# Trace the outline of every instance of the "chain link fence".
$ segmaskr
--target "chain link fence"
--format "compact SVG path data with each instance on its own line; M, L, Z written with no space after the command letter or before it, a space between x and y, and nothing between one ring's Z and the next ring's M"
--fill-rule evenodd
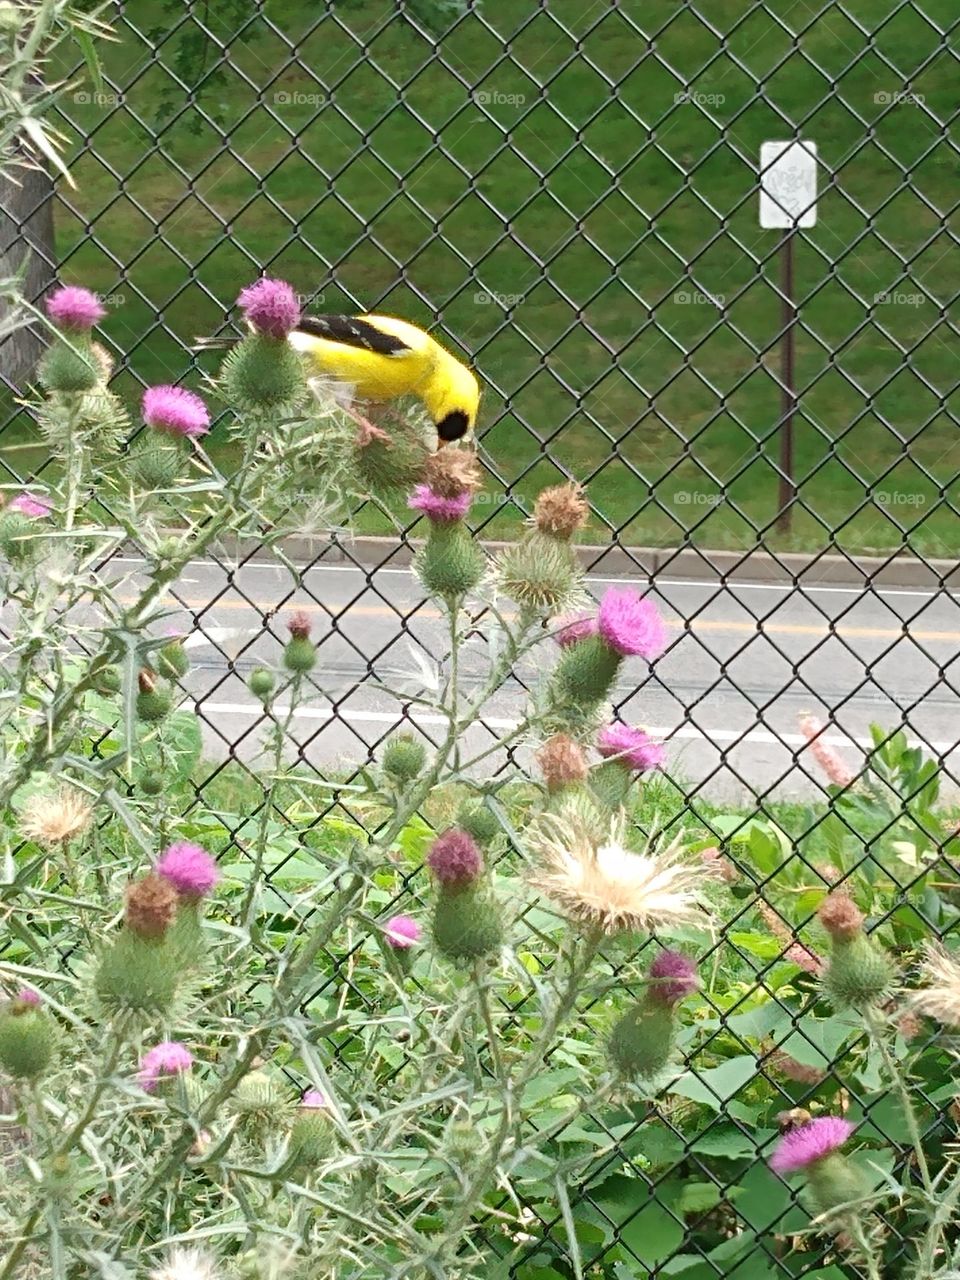
M951 0L754 3L743 0L586 0L437 2L140 0L119 6L101 83L64 64L51 71L78 79L59 108L77 189L33 183L4 193L4 251L20 252L12 227L25 227L39 263L38 298L54 276L95 286L112 307L103 332L117 359L116 388L131 397L147 382L199 382L192 337L228 329L237 289L264 270L292 281L311 311L380 310L421 322L472 363L485 386L478 441L490 481L477 523L488 539L512 537L538 489L565 476L584 482L594 512L585 557L598 589L608 580L651 581L675 630L673 646L641 686L619 689L619 712L666 737L671 762L649 808L650 823L693 826L733 882L739 912L722 934L746 976L699 1028L719 1062L656 1117L631 1110L585 1118L591 1132L618 1138L618 1160L580 1191L592 1217L572 1251L561 1212L531 1203L525 1277L650 1274L837 1275L851 1265L808 1241L791 1253L797 1203L756 1161L753 1077L736 1075L747 1045L761 1045L765 1115L843 1094L844 1055L858 1053L857 1037L811 1039L798 1027L791 953L823 887L828 855L853 839L870 876L892 879L889 913L911 907L938 932L952 927L953 907L928 914L916 889L934 860L952 882L950 801L932 795L922 750L950 785L956 705L951 673L960 628L948 582L957 548L957 328L949 313L960 281L956 210L957 17ZM409 668L412 649L437 653L437 625L406 570L409 514L368 504L355 514L360 537L296 548L308 561L296 593L248 548L204 561L174 595L199 645L191 681L207 739L198 795L212 796L252 758L259 725L243 685L281 608L295 601L318 614L323 687L297 724L301 762L319 772L368 759L397 724L367 682ZM817 221L790 233L758 225L761 144L798 140L817 147ZM2 435L4 483L44 477L44 452L16 398L30 375L10 353ZM485 730L492 744L508 721L520 687L505 690ZM873 1124L869 1093L849 1103L894 1144L901 1135L886 1110ZM350 956L336 954L317 996L349 980ZM624 1171L648 1188L643 1205L619 1202ZM743 1233L776 1233L745 1254L731 1247ZM698 1105L710 1118L691 1135L686 1116ZM931 1125L947 1114L931 1087ZM887 1260L899 1260L892 1221ZM210 441L229 466L229 444Z

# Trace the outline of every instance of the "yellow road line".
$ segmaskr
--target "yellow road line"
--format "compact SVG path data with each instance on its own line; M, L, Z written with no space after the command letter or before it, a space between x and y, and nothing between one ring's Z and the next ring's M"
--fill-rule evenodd
M768 622L760 623L730 620L666 618L666 623L671 629L753 635L771 634L821 637L833 634L845 637L894 640L906 637L919 641L960 643L960 632L911 629L907 623L901 629L847 625L842 622L831 631L828 623L802 624ZM266 615L276 611L276 602L235 600L177 600L167 595L163 601L164 605L206 612L223 609L253 611ZM388 606L357 605L327 606L313 602L291 601L281 607L285 609L300 609L328 617L335 616L338 608L343 610L343 617L398 617L398 611ZM441 618L444 614L429 605L412 609L407 620ZM511 618L515 615L504 612L504 617ZM135 603L131 598L121 603Z

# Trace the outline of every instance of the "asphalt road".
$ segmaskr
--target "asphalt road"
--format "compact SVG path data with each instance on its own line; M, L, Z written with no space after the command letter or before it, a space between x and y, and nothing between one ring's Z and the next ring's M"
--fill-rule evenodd
M960 597L892 588L873 594L838 586L787 588L773 585L661 579L653 590L671 630L671 647L652 669L637 658L626 661L616 693L623 718L663 737L669 744L669 772L714 798L737 799L751 788L784 796L810 795L823 779L798 729L799 714L812 711L833 723L827 739L852 767L861 759L871 721L890 729L902 725L960 777L956 657L960 640ZM363 762L400 722L414 723L427 738L436 738L443 721L394 695L418 691L421 663L434 664L447 652L444 621L410 570L379 568L368 583L362 570L339 565L313 567L295 593L284 567L254 562L230 572L216 561L191 563L169 598L170 624L188 632L193 667L184 684L202 712L208 755L254 758L263 739L259 707L244 683L253 668L277 660L287 635L283 617L296 606L310 612L320 656L309 698L296 714L292 729L304 758L320 766ZM536 654L487 705L486 728L476 728L463 745L464 759L494 746L497 734L512 727L523 707L525 682L536 681L556 658L554 642L546 639ZM478 637L462 648L459 657L467 697L486 667L485 642ZM136 580L137 561L116 560L115 571ZM590 578L587 585L595 596L620 579ZM478 769L502 768L503 752L492 751Z

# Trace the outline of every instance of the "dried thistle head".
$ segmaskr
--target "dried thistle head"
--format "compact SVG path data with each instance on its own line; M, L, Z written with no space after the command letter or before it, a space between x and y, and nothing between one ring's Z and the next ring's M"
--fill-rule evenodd
M62 786L52 792L38 793L28 799L20 816L20 828L24 836L46 848L54 848L82 835L89 826L93 810L85 796L74 788Z
M533 848L540 865L531 878L532 885L547 895L569 919L612 933L624 930L647 930L678 924L709 924L709 917L700 892L704 875L699 864L685 860L679 840L660 850L650 843L642 853L626 847L624 817L615 817L601 842L592 835L589 824L575 816L561 819L545 814L533 835Z
M172 1248L165 1259L149 1273L150 1280L217 1280L221 1273L215 1260L209 1255L194 1247L177 1246Z
M423 480L433 493L444 499L455 499L465 494L473 494L482 487L482 479L478 462L474 454L465 450L445 448L427 458Z
M960 1027L960 959L938 944L928 944L920 972L925 984L911 995L911 1004L914 1011L951 1027Z
M834 940L848 940L861 932L864 921L864 917L848 894L838 890L829 894L820 905L818 912L820 922Z
M164 877L151 872L127 888L125 922L130 929L142 937L157 939L163 937L175 919L179 900L177 892L171 883Z
M545 489L538 496L535 503L533 521L538 530L545 535L567 541L586 524L589 514L589 506L578 484L570 483Z
M589 771L589 766L582 748L575 740L563 733L557 733L545 742L536 753L536 759L549 792L556 792L565 786L585 781Z

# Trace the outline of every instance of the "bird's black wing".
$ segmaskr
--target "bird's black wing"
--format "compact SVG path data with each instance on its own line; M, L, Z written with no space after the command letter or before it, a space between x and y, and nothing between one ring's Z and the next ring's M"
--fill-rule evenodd
M364 319L348 315L322 314L303 316L297 326L299 331L355 348L372 351L382 355L393 356L404 354L411 349L400 338L382 331Z

